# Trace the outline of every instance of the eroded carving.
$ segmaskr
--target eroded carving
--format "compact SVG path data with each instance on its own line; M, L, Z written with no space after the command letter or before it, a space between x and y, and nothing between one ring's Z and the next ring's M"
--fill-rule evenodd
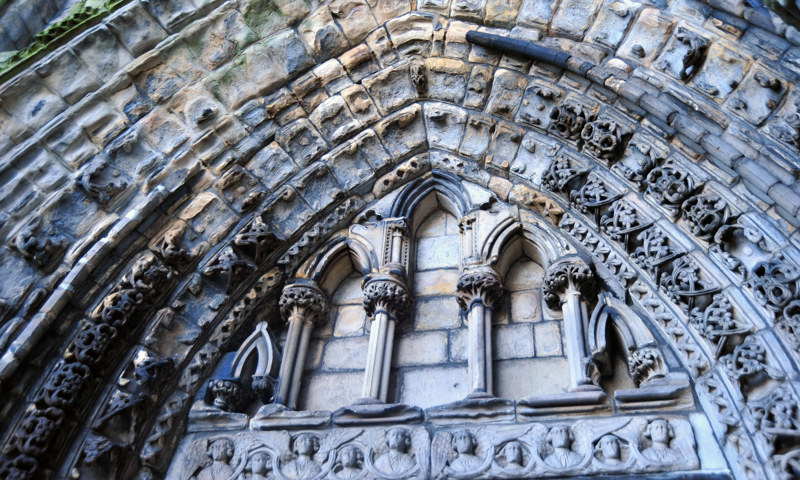
M551 448L543 457L544 463L553 468L559 470L565 470L576 466L581 463L583 459L581 455L571 449L574 440L574 436L570 427L566 425L558 425L551 428L546 435L547 442Z
M651 274L652 278L657 280L660 276L661 266L685 252L681 250L673 247L669 238L658 225L640 232L637 236L637 240L642 243L632 252L631 257L638 266L646 270Z
M629 249L631 234L648 227L650 223L642 220L634 208L630 203L623 201L617 201L611 205L609 209L601 218L599 225L600 230L607 234L611 238L616 241L621 243L627 252Z
M697 298L718 291L719 287L706 281L701 278L699 266L692 259L687 256L682 256L673 262L672 271L668 273L666 272L662 275L659 281L659 285L661 290L669 295L671 299L687 313L693 309Z
M649 174L666 155L651 143L650 139L635 137L628 143L621 161L613 166L612 170L619 172L625 178L641 187Z
M696 308L690 311L689 322L699 333L715 347L715 358L719 358L725 350L727 344L731 339L735 339L753 331L753 326L734 318L732 305L726 294L721 293L714 295L711 305L701 310Z
M261 216L257 214L243 231L239 233L234 237L233 242L236 246L246 248L253 248L255 252L255 262L259 262L280 243L278 238L270 231L271 229Z
M600 224L600 212L599 207L613 202L621 196L609 188L603 180L597 177L592 177L578 190L573 190L570 194L570 203L584 214L594 212L596 226Z
M542 182L545 187L552 191L565 191L573 179L577 178L584 173L584 171L573 167L571 161L565 157L560 156L553 158L547 170L542 177Z
M586 150L598 159L612 160L616 160L622 151L624 145L623 134L621 129L616 122L605 120L597 120L586 123L581 132L581 138L585 145Z
M628 355L628 370L631 377L637 386L650 380L657 377L663 377L666 373L666 368L660 352L657 348L651 347L642 347L635 350Z
M405 319L413 302L412 298L407 287L402 282L387 275L371 276L365 278L363 290L363 303L366 314L371 317L379 310L385 310L393 317L399 320Z
M45 223L42 218L37 216L12 238L9 245L16 250L21 253L23 257L32 262L39 268L45 268L60 259L67 246L67 239L62 236L57 234L52 226L46 228Z
M703 240L710 241L714 236L719 228L727 222L729 215L727 202L717 195L711 194L697 195L686 200L681 207L682 213L682 217L687 223L692 234L698 238Z
M742 392L746 393L750 387L764 382L768 377L777 380L782 378L781 374L767 363L767 351L763 344L754 336L748 336L741 345L734 348L733 352L720 358L720 364L724 366L731 380L737 383Z
M643 432L642 436L645 441L649 441L649 445L642 449L642 455L650 461L661 464L672 464L678 462L681 457L681 453L677 450L670 447L671 442L676 437L672 425L665 419L657 418L648 423Z
M229 294L238 287L239 283L251 273L255 269L255 265L248 260L240 258L231 246L225 246L217 255L202 271L203 275L208 276L222 275L226 280L226 289Z
M548 130L563 138L571 140L578 140L586 124L594 119L594 114L582 105L573 101L565 101L561 105L554 107L550 114L550 123Z
M695 187L694 182L685 170L672 166L665 166L652 170L647 177L647 186L646 193L650 196L657 202L665 207L675 215L683 203L692 193Z
M800 269L791 264L780 254L768 261L758 262L753 269L747 284L752 290L759 304L777 312L787 306L800 292Z
M678 27L672 43L667 51L668 53L662 61L658 64L657 68L663 71L668 71L685 82L689 80L693 74L697 72L703 64L708 46L708 40L701 36L683 27Z

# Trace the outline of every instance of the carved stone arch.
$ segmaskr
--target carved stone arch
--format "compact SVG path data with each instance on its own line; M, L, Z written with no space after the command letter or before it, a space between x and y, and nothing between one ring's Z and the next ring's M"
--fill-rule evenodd
M661 348L650 330L639 315L621 300L608 293L601 293L598 297L598 301L590 320L587 335L587 343L592 357L608 366L608 338L609 328L613 328L623 344L625 356L642 355L646 348L657 351ZM654 378L663 377L668 373L662 354L653 352L653 363L649 369L636 371L629 357L629 372L637 386Z
M357 234L347 232L325 244L298 268L295 277L311 280L318 284L326 293L330 297L343 278L354 271L365 277L379 268L378 254L366 239Z
M391 217L408 219L410 232L415 232L421 223L436 203L458 220L473 208L473 202L461 183L461 179L452 173L439 170L434 170L430 176L426 176L411 182L403 188L391 207Z
M510 217L497 225L484 242L481 249L481 262L491 263L503 278L513 264L519 258L523 256L528 258L545 267L551 264L558 258L566 253L569 245L561 238L548 233L538 221L520 221L518 212L514 217Z

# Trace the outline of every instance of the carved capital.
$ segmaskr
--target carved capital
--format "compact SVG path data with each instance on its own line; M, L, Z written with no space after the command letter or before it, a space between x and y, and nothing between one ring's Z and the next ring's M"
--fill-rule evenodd
M406 285L400 280L391 275L379 274L379 275L367 277L365 280L363 290L363 306L368 316L373 317L377 311L383 310L387 311L389 315L399 320L405 319L413 303L413 299Z
M218 408L224 411L239 412L247 406L251 399L251 394L247 387L241 383L238 379L218 379L209 379L205 402Z
M467 311L471 308L472 304L479 301L489 307L496 303L501 297L503 293L503 287L496 273L489 269L475 270L477 271L466 272L460 277L457 283L457 299L461 308Z
M631 377L637 386L655 377L664 376L666 372L662 356L657 348L651 347L643 347L635 350L628 355L628 369Z
M327 300L324 293L317 287L311 284L291 284L284 287L282 294L279 301L279 306L282 317L287 320L296 314L304 320L316 324L322 323L327 319L328 305Z
M558 308L564 300L565 295L569 292L576 292L582 296L587 297L593 293L595 285L595 280L591 269L583 260L576 256L569 256L561 259L549 267L544 282L544 294L545 300L551 308Z

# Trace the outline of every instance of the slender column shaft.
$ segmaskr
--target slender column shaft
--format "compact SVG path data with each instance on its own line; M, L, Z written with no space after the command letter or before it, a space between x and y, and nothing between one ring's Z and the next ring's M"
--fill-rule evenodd
M279 379L278 394L276 397L276 403L285 404L289 397L289 393L292 382L291 378L293 371L300 339L303 328L303 322L301 317L297 315L292 315L289 319L287 336L281 361L279 373Z
M484 361L484 367L486 370L486 391L489 393L493 393L493 373L492 350L492 337L491 333L492 323L492 314L493 310L490 306L484 309L483 327L484 325L484 350L485 354Z
M586 307L578 291L576 290L568 290L565 295L565 300L562 305L562 309L566 342L566 351L570 375L570 389L574 389L579 386L591 383L583 367L583 361L586 356L586 352L584 338L584 324L586 311Z
M383 373L381 379L380 400L386 403L388 394L389 377L391 368L391 364L393 349L393 344L396 322L395 320L390 318L386 336L386 343L384 352L383 369Z
M486 353L487 335L485 321L485 309L482 302L475 302L467 314L468 324L468 366L470 381L470 392L488 392L487 365L491 365L491 358L487 360Z
M363 397L372 398L379 398L384 370L383 366L385 355L388 325L389 321L388 314L385 310L379 310L375 314L372 326L363 390L362 391Z
M306 357L311 334L313 329L313 324L310 322L304 322L302 326L302 332L300 338L299 345L293 371L289 396L289 403L288 407L292 409L296 409L305 362Z

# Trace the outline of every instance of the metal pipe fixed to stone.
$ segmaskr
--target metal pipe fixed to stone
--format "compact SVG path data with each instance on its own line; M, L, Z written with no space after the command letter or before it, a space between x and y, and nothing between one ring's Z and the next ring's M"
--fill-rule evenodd
M500 36L471 30L467 32L466 37L468 42L491 49L522 56L553 65L585 76L594 65L590 62L577 60L567 53L551 48L545 47L534 42Z

